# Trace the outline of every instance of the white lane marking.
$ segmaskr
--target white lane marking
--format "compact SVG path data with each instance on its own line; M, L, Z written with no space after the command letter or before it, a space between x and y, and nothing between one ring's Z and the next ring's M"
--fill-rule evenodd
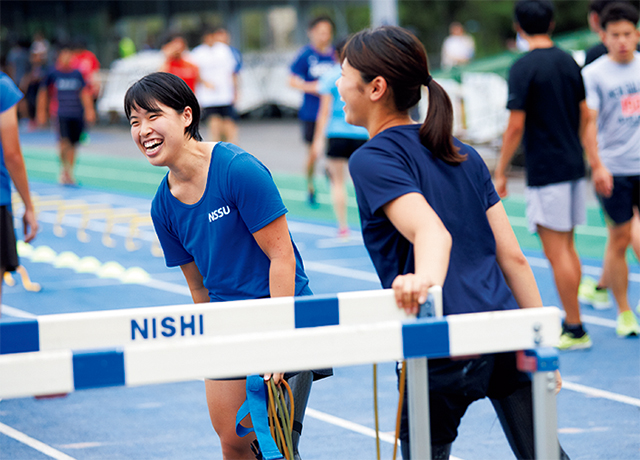
M640 399L603 390L598 389L583 385L563 380L562 385L563 389L567 389L573 391L585 394L589 396L606 399L638 407L640 408Z
M364 426L326 413L307 407L305 415L330 424L370 437L376 439L375 430ZM380 431L379 436L382 441L393 445L395 439L395 435ZM450 455L450 460L462 460L460 459ZM397 445L400 445L399 440Z
M378 276L374 273L366 271L342 267L337 266L320 262L305 261L304 264L306 270L311 271L334 275L335 276L345 277L372 282L379 284L380 282Z
M25 318L36 318L36 315L4 304L0 305L0 311L4 314L14 317Z
M42 442L31 437L7 425L0 423L0 433L12 438L48 456L57 460L75 460L74 458L67 455Z

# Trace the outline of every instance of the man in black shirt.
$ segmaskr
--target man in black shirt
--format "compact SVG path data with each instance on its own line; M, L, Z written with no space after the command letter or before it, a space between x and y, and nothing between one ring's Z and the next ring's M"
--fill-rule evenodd
M574 246L574 227L586 221L585 189L585 166L579 132L582 120L586 120L588 110L585 100L585 90L579 67L570 55L555 46L549 35L553 25L553 6L549 0L520 0L515 7L516 30L528 41L530 51L513 64L509 76L509 95L507 107L510 111L510 118L503 139L501 153L494 175L496 189L501 198L507 195L505 171L518 147L523 140L527 173L526 199L529 230L539 235L543 248L552 268L558 293L566 314L559 349L590 348L592 343L581 322L578 293L581 275L581 264Z

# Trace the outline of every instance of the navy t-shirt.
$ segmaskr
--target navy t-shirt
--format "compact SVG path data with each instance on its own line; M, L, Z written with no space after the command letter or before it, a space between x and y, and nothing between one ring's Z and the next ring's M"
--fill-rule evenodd
M155 229L165 255L166 264L170 267L183 265L194 261L203 277L204 285L208 290L211 301L225 301L269 297L269 275L270 261L255 240L253 234L287 212L268 169L254 157L233 144L217 143L213 149L206 188L202 197L196 204L185 204L172 195L165 177L160 185L152 202L151 215ZM303 294L309 282L304 270L301 257L292 239L296 262L295 295Z
M57 69L52 69L42 82L41 86L46 87L53 86L54 90L54 96L58 102L58 109L57 113L59 117L70 118L83 118L84 114L84 109L81 100L81 91L86 85L82 75L79 70L75 70L64 71Z
M308 82L318 80L322 75L333 67L334 61L334 52L332 47L326 54L322 54L309 45L305 45L301 50L291 66L291 72ZM300 120L307 121L316 121L319 105L319 97L308 93L304 93L303 103L298 114Z
M419 125L405 125L390 128L377 135L354 153L348 163L355 186L362 227L363 239L384 288L389 288L397 275L415 272L413 246L392 224L382 209L385 204L403 195L414 192L422 194L440 218L451 235L453 241L448 272L443 288L444 315L513 309L519 308L505 280L496 260L496 246L494 236L486 215L488 209L500 201L492 183L490 174L483 160L473 148L456 140L455 145L461 148L460 153L467 155L467 160L455 167L433 157L432 153L419 142Z
M579 103L585 99L585 90L579 66L570 55L556 47L541 49L536 49L526 54L514 63L509 74L509 94L507 106L508 110L521 110L526 112L524 137L523 141L527 174L527 182L529 186L541 186L579 179L585 176L585 166L581 142L579 137L580 115Z

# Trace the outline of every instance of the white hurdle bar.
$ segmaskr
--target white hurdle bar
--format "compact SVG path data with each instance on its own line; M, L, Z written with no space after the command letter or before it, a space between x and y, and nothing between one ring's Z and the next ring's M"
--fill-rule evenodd
M8 398L69 393L81 389L176 382L207 378L221 378L269 372L343 366L417 358L453 357L521 350L532 350L528 371L534 372L534 394L543 404L534 404L537 458L556 458L557 443L554 394L550 386L549 372L557 369L557 353L547 357L539 352L557 343L561 331L559 310L553 307L455 315L440 318L410 319L397 307L391 290L348 292L336 295L281 298L41 316L34 319L0 317L0 398Z

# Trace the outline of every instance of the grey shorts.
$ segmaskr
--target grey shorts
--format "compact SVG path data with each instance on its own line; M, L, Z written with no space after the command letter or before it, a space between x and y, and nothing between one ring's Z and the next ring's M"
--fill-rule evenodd
M564 182L542 186L529 186L525 188L526 210L529 232L537 233L537 227L541 226L555 231L564 232L570 231L578 225L586 223L586 179L580 179L575 181Z

